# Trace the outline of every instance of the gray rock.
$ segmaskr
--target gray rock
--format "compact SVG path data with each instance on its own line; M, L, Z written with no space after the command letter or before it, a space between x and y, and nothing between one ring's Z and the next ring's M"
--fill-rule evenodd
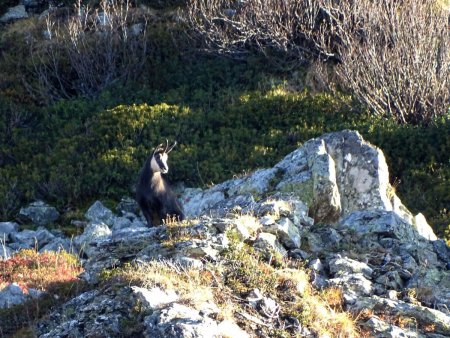
M164 307L168 304L176 302L179 298L175 291L171 290L165 291L158 287L154 287L150 289L143 288L135 286L132 286L131 288L141 302L144 307L150 310L160 309L160 308Z
M0 309L3 309L11 307L11 306L20 304L26 301L28 297L23 292L19 285L15 283L12 283L7 286L2 290L0 292Z
M29 14L26 12L25 6L21 5L17 5L17 6L9 8L7 12L3 15L0 18L0 23L8 23L17 20L21 19L28 18Z
M221 191L215 188L204 191L201 189L185 189L185 190L180 198L180 201L184 207L185 213L187 217L194 217L198 216L207 209L211 209L215 205L225 199L225 194Z
M119 217L115 218L114 222L112 225L112 230L115 231L126 228L132 227L133 225L133 223L129 218L125 217Z
M409 289L415 289L419 300L428 305L441 305L450 308L450 271L445 269L423 267L418 269L417 269L409 280L405 286Z
M435 329L435 333L449 335L450 333L450 316L440 311L417 305L406 303L402 301L397 301L376 296L369 297L359 297L355 303L351 307L351 311L362 311L364 308L384 315L388 314L390 315L414 318L423 325L432 325Z
M37 201L32 203L27 207L21 208L19 212L19 216L31 221L32 223L43 226L55 222L59 218L59 214L56 208L50 206L42 201Z
M199 270L203 268L204 266L203 262L199 259L198 259L191 258L189 257L180 256L175 258L175 262L181 266L182 267L188 269L194 269Z
M404 283L401 277L399 272L394 270L395 271L389 271L379 276L375 279L375 282L381 284L385 289L392 290L400 290L404 287Z
M235 217L236 215L248 213L249 210L252 210L255 204L255 200L251 194L245 194L243 195L237 195L221 201L215 204L212 208L204 210L203 213L211 216L218 217Z
M10 234L15 233L19 231L19 226L17 223L13 222L0 222L0 241L7 242L8 242L10 235Z
M206 338L215 337L220 335L217 322L210 318L200 314L199 311L181 304L175 303L164 309L155 312L151 315L146 317L144 321L146 329L143 335L147 338L170 338L189 337Z
M206 259L216 261L219 253L218 250L214 249L209 242L205 241L197 240L191 240L189 241L181 242L176 245L176 249L179 256L185 256L196 259Z
M343 228L348 228L353 230L360 234L374 234L383 237L389 237L407 242L413 241L417 239L417 233L409 223L407 223L395 213L391 211L384 211L375 210L371 211L357 211L351 214L340 223Z
M71 242L71 241L65 238L56 238L44 246L38 251L41 252L47 252L51 251L56 252L64 251L70 253L75 253L76 251Z
M358 273L362 273L365 277L369 279L372 277L373 269L366 264L346 257L338 257L333 259L329 262L329 266L331 274L338 277L340 276L353 274Z
M356 273L352 274L345 274L341 276L327 280L330 286L336 286L342 288L346 297L346 302L350 303L354 302L356 299L362 295L368 296L373 294L373 289L372 282L366 278L364 276L362 273Z
M136 201L132 198L128 197L122 197L116 208L116 209L118 213L123 215L129 213L138 215L139 211L139 206Z
M17 243L20 247L25 248L35 248L40 249L55 239L55 236L46 229L44 228L38 228L36 231L32 230L23 230L23 231L11 234L11 240Z
M291 249L300 248L301 244L301 236L299 231L297 227L287 218L281 218L277 223L264 227L263 231L273 234L277 236L278 240L288 248Z
M448 269L450 269L450 247L446 244L444 240L440 239L433 242L433 246L434 250L439 258L441 260L446 264L447 264Z
M335 250L338 248L342 240L342 236L334 228L320 228L318 229L314 229L314 232L308 232L301 235L307 238L309 249L309 251L316 253Z
M318 273L322 273L324 270L324 266L319 258L317 258L308 263L308 268L309 268L314 271Z
M242 216L233 221L231 224L235 225L234 226L233 228L237 235L240 240L245 240L250 238L254 238L257 232L262 226L259 222L252 217L250 217Z
M276 236L272 234L263 232L259 233L255 242L254 245L255 248L260 250L266 254L269 257L275 253L281 254L283 256L287 256L287 251L283 247L278 241Z
M284 172L284 176L277 186L277 190L294 193L309 206L319 220L324 221L332 221L336 219L339 211L343 217L355 211L361 210L376 209L388 211L392 211L392 205L387 195L387 191L389 184L389 175L384 155L380 150L364 141L359 133L346 130L346 131L331 133L307 142L300 148L288 155L275 166Z
M332 223L338 220L342 211L340 194L338 188L336 178L335 164L333 159L326 151L326 147L324 141L322 140L317 153L313 158L313 162L311 166L313 185L313 199L310 211L312 218L319 223Z
M94 290L83 293L67 302L63 306L40 321L36 328L36 335L42 338L72 337L77 338L92 337L138 337L142 336L143 327L141 324L143 315L136 311L138 304L138 300L129 287L117 287L99 290Z
M413 225L414 227L417 231L419 235L428 240L434 241L438 239L430 225L427 222L423 214L419 213L414 218Z
M260 196L265 193L268 192L271 187L271 183L274 179L278 173L278 169L274 168L268 169L261 169L256 171L252 174L242 179L241 183L233 186L227 191L230 196L239 195L250 194L254 196Z
M414 331L400 328L400 327L390 324L376 317L372 317L361 325L368 328L375 338L421 338L426 336Z
M115 217L112 211L104 206L100 201L96 201L87 211L85 214L85 218L94 223L104 223L109 226L113 225L115 218Z
M257 217L271 216L275 219L282 217L290 217L292 210L290 203L286 199L282 198L275 197L271 197L259 202L255 207L255 213Z
M112 232L106 224L102 223L97 223L93 222L89 223L82 234L74 238L74 243L79 251L85 253L89 257L94 256L97 250L96 248L100 242L107 240L111 238Z

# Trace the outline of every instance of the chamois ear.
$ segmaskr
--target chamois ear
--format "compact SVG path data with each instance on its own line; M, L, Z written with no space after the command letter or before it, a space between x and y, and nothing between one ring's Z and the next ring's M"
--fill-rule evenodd
M154 149L153 154L157 153L158 152L163 152L165 151L163 146L164 146L162 143L160 144Z

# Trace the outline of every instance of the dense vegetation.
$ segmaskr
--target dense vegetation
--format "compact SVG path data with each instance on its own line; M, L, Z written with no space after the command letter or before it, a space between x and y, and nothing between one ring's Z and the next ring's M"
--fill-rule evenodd
M119 200L123 195L131 195L138 171L152 147L166 139L178 139L179 145L171 157L171 180L190 186L207 186L257 168L271 166L305 141L326 132L348 128L359 130L363 136L385 152L391 172L391 180L405 204L415 212L423 212L442 236L450 221L450 165L450 120L447 113L427 111L422 124L418 117L428 105L422 105L406 120L397 119L393 108L384 114L374 110L355 88L338 86L329 82L322 86L324 68L311 65L318 53L302 54L302 62L292 62L292 55L269 47L259 50L251 46L243 53L223 55L212 49L181 15L172 10L180 1L172 1L169 8L158 11L131 10L123 17L123 5L102 10L121 14L120 20L112 20L108 29L98 23L98 13L78 21L72 17L73 10L58 10L48 20L33 17L3 27L0 32L0 219L12 219L23 203L40 198L56 205L63 211L81 208L95 199ZM331 58L326 65L332 75L336 60ZM162 8L162 2L152 1L150 5ZM138 23L134 34L127 29ZM195 1L186 1L191 7ZM78 28L84 35L76 34Z

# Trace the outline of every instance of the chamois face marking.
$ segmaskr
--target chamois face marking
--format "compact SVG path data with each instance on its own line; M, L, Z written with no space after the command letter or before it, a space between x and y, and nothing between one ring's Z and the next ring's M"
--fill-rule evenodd
M157 152L155 151L150 162L151 168L154 173L159 172L166 174L168 171L168 166L167 162L168 156L166 152Z

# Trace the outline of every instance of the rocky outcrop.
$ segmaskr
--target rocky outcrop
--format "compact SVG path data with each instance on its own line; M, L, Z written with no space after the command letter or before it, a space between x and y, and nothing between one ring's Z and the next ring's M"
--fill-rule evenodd
M224 318L215 299L187 302L182 292L166 283L155 285L104 285L101 278L106 272L130 262L140 265L155 262L168 265L177 272L193 269L208 272L215 284L220 278L210 271L211 266L221 266L230 246L230 232L239 243L245 243L268 261L286 258L308 267L310 283L319 290L334 287L342 289L345 308L359 318L359 324L374 337L442 337L450 335L450 250L442 240L438 240L422 215L413 216L389 187L387 166L382 152L364 141L358 133L350 131L329 134L307 142L272 168L259 170L248 176L228 181L207 190L187 189L181 198L190 221L147 229L129 199L124 199L116 214L97 202L86 215L88 222L83 234L73 240L84 261L83 277L94 289L78 296L64 305L38 324L38 332L41 337L85 337L102 331L105 337L135 336L154 337L255 337L262 328L279 329L289 327L292 334L313 338L314 333L285 312L274 296L256 289L238 299L251 313L241 311L234 318ZM398 326L401 318L410 318L415 324L414 328ZM238 325L246 321L252 325Z

